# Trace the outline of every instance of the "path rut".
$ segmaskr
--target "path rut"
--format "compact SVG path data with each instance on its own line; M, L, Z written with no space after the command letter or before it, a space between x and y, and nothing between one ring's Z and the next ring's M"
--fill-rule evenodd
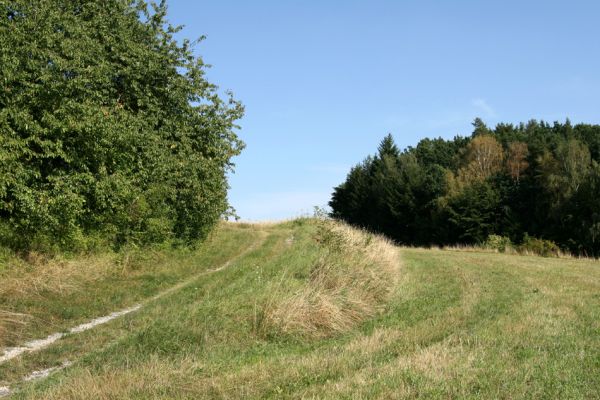
M177 291L193 283L202 276L218 272L228 268L231 264L244 257L261 246L265 241L267 234L261 231L259 239L250 245L244 250L218 267L201 272L133 306L101 317L96 318L90 321L71 328L65 332L58 332L50 335L45 338L29 341L20 346L12 347L1 349L0 364L1 364L18 357L25 353L30 353L45 349L53 344L60 339L66 336L83 332L94 328L120 317L137 311L148 304ZM61 367L50 368L41 372L49 372L38 375L35 371L31 373L22 380L27 381L43 378L47 376L52 372L62 369L73 363L69 362L68 364ZM0 386L0 397L9 396L12 392L9 386Z

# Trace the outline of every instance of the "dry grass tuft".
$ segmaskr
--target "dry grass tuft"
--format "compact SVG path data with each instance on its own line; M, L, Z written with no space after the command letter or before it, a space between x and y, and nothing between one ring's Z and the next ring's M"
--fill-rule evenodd
M74 260L65 260L58 258L39 260L32 262L15 259L10 269L18 269L19 273L6 274L9 276L0 277L1 282L0 289L0 297L11 297L15 298L26 297L48 293L65 294L78 290L78 281L92 281L106 275L110 269L114 269L114 260L112 256L97 257L81 258Z
M9 261L4 273L0 273L0 298L27 298L52 294L65 295L81 290L83 286L111 275L128 276L133 276L139 273L142 266L163 261L160 253L152 250L127 249L117 253L108 252L104 253L87 255L80 255L74 258L64 258L60 256L50 257L35 252L31 252L22 257L12 257Z
M13 257L8 261L6 269L0 273L0 292L1 306L6 309L13 310L13 305L22 302L27 303L31 302L54 301L49 299L59 298L82 290L83 283L97 280L114 270L114 257L107 255L66 260L58 257L52 258L45 257L37 253L32 253L24 257ZM25 314L0 310L0 348L19 340L27 326L35 319ZM36 315L36 311L32 309L32 315Z
M284 296L283 300L273 301L265 307L263 325L267 332L288 335L296 335L307 338L318 338L330 336L350 329L362 321L375 315L383 309L397 280L399 267L397 249L387 239L332 221L319 221L319 227L316 238L321 254L311 271L308 281L302 290L290 296Z
M128 398L159 398L163 399L182 398L197 398L197 396L185 396L194 383L189 381L189 376L193 376L194 372L202 368L203 364L187 359L180 360L176 363L166 360L162 360L156 357L151 357L150 359L131 368L124 369L106 368L100 371L87 369L78 371L74 380L70 380L68 385L52 389L45 393L43 398L50 400L82 399L86 398L102 400L110 400ZM39 398L36 394L26 393L22 396L29 398Z
M15 333L16 328L25 324L26 320L30 318L28 315L0 310L0 344L1 344L11 338Z

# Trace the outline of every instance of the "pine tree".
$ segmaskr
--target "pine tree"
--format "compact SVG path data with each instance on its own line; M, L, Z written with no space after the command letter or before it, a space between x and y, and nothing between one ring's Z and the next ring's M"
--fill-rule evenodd
M388 133L380 143L378 149L379 158L383 159L384 156L388 156L397 158L399 156L400 152L398 148L395 143L391 133Z

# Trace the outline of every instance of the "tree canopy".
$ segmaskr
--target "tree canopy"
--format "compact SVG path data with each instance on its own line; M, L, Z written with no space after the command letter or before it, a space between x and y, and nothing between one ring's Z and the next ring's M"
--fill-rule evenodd
M230 159L242 150L243 144L235 134L236 122L243 114L243 106L230 95L223 100L216 86L206 80L204 62L192 52L196 42L178 41L173 37L179 28L168 25L166 3L151 6L141 0L80 1L76 0L13 0L1 2L0 49L0 237L13 247L30 247L39 241L72 248L85 236L97 234L117 245L128 242L150 243L172 238L190 242L203 237L228 209L226 173L234 167Z
M493 129L487 127L481 119L476 119L471 137L456 137L452 140L436 139L423 139L415 146L399 152L391 135L386 136L379 147L379 152L351 170L344 183L335 188L330 203L333 216L362 227L383 233L403 244L418 245L472 244L484 242L491 235L506 236L516 243L535 237L556 242L564 249L579 254L600 256L600 194L598 190L600 178L600 126L583 124L573 126L570 122L550 124L533 120L525 124L499 124ZM393 153L381 149L397 149Z

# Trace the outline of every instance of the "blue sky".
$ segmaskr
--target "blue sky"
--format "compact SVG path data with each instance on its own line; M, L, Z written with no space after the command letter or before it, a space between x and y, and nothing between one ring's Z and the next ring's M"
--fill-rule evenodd
M442 1L324 0L318 1L168 0L170 22L186 25L179 36L193 39L205 34L207 38L195 51L212 67L206 77L223 90L231 89L247 110L239 134L248 146L236 160L236 172L230 178L229 200L243 220L283 219L311 212L314 205L325 206L334 187L343 181L350 167L374 152L383 135L391 132L400 148L416 144L421 138L470 134L472 120L479 115L489 126L501 122L519 122L534 119L600 123L600 1Z

